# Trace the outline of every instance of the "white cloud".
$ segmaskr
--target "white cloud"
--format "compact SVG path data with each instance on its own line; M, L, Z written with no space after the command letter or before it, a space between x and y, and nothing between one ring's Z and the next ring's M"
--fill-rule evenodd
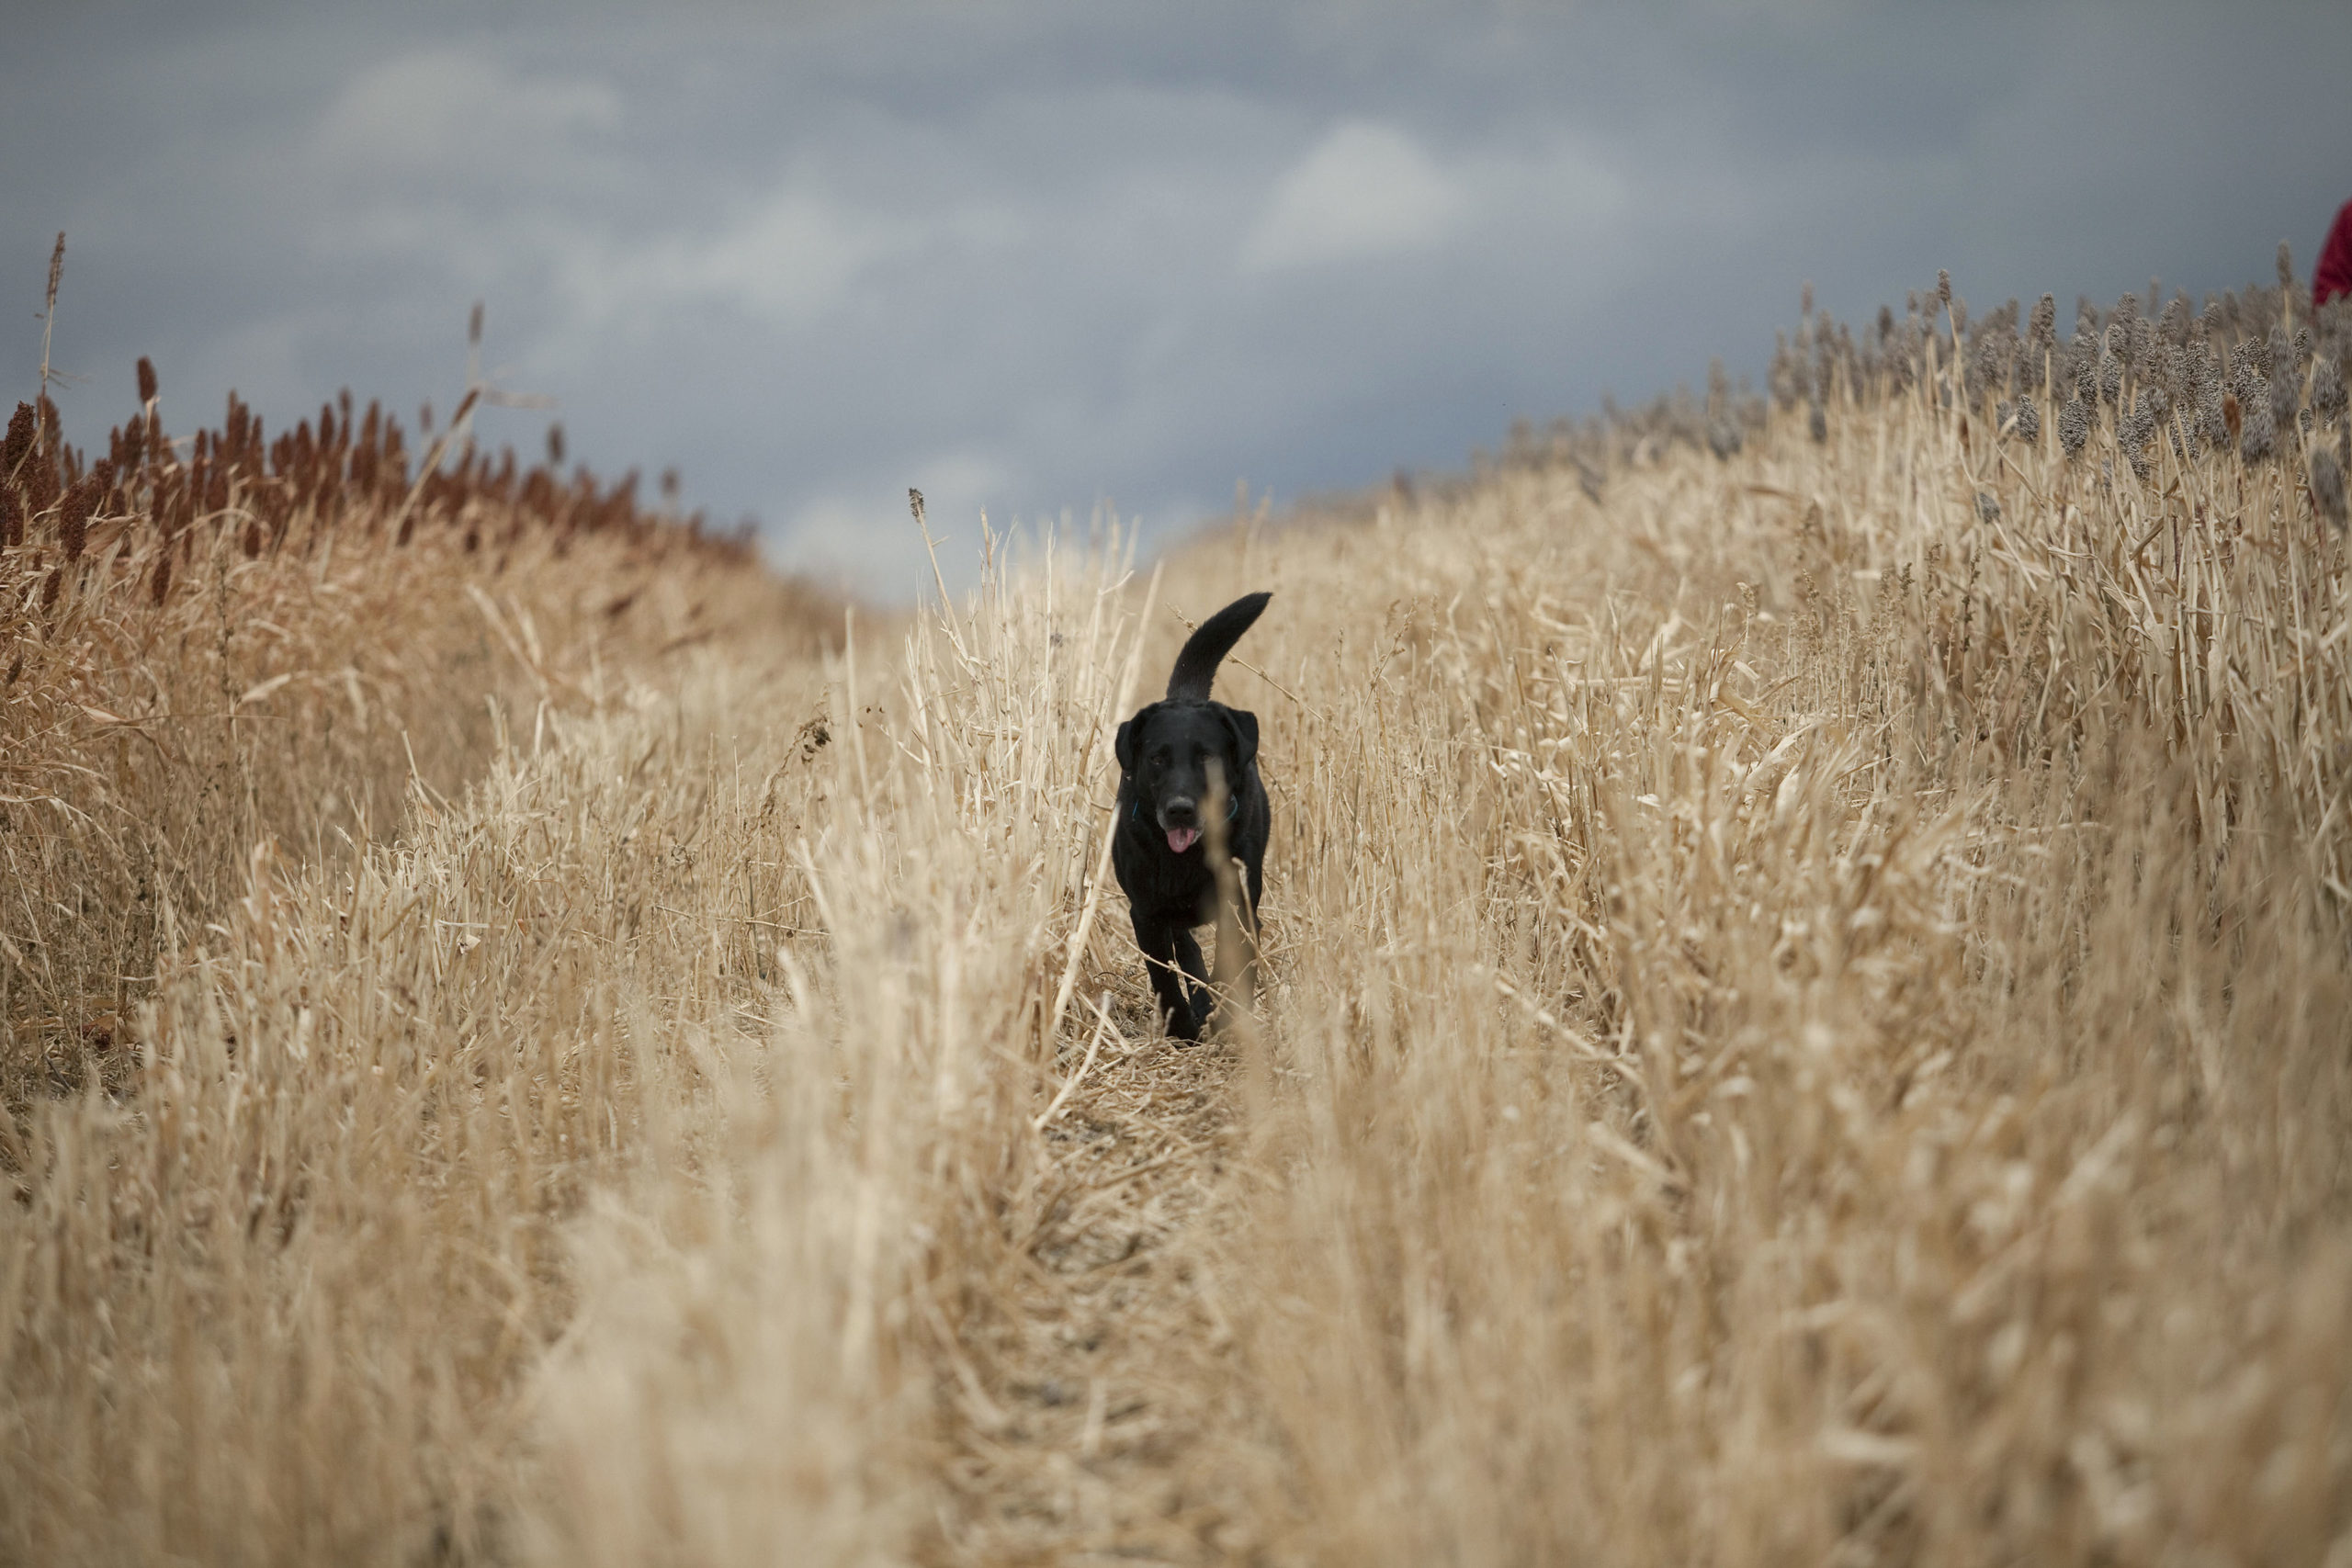
M846 209L812 191L786 187L756 203L714 232L695 238L671 236L641 247L582 248L569 258L563 273L577 303L591 321L601 322L627 313L643 318L650 307L696 299L724 302L770 324L797 328L817 319L843 297L859 277L884 260L920 246L921 226Z
M613 88L594 80L518 76L492 61L462 51L444 49L402 54L374 66L350 80L330 105L312 148L328 167L365 167L452 176L469 164L488 161L504 164L537 153L582 131L609 129L620 120L621 100Z
M1245 270L1272 271L1330 264L1430 248L1447 238L1467 205L1458 186L1413 139L1391 126L1350 120L1335 128L1280 179L1241 253Z
M565 285L582 313L596 325L625 317L644 320L655 306L699 301L722 303L763 324L790 330L808 326L836 308L858 285L891 265L913 263L942 253L971 255L1017 239L1020 226L1008 213L984 207L906 217L839 200L805 175L795 174L705 233L671 234L646 244L617 238L570 247L559 265Z

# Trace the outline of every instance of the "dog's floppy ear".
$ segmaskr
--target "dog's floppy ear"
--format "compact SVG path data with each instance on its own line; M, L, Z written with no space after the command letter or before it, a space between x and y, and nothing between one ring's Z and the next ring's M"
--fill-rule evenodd
M1259 740L1259 726L1255 713L1218 705L1219 714L1235 741L1236 766L1241 770L1250 767L1257 755Z
M1155 702L1139 710L1132 718L1119 725L1114 742L1115 756L1124 773L1131 773L1134 769L1136 750L1140 739L1142 728L1162 705Z

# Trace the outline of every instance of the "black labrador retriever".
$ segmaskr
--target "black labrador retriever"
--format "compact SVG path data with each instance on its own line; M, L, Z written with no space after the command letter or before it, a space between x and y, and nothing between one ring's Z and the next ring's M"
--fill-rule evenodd
M1211 1008L1208 983L1192 928L1216 919L1217 881L1204 843L1210 760L1219 762L1226 792L1226 852L1243 863L1248 905L1239 914L1254 952L1263 861L1272 828L1270 804L1257 768L1257 716L1209 700L1215 675L1223 658L1261 615L1272 594L1261 592L1238 599L1199 626L1176 660L1164 701L1148 705L1118 728L1115 752L1122 770L1113 854L1115 874L1131 905L1136 937L1170 1038L1197 1041Z

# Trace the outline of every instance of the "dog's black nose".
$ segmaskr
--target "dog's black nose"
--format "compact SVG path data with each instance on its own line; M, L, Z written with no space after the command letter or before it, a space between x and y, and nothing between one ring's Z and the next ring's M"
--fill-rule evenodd
M1163 803L1160 813L1163 826L1170 828L1182 828L1196 826L1198 822L1197 806L1191 798L1172 797Z

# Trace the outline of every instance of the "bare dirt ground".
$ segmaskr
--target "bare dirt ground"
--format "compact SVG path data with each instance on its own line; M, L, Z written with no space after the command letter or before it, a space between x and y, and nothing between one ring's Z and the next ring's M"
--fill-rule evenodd
M1019 1287L993 1303L989 1330L967 1337L944 1472L956 1509L943 1525L944 1561L1193 1563L1245 1555L1250 1542L1240 1475L1219 1475L1219 1454L1256 1420L1237 1376L1231 1334L1218 1304L1216 1235L1236 1216L1238 1055L1229 1044L1182 1049L1136 1036L1109 1035L1090 1072L1045 1129L1050 1160L1033 1200L1038 1221L1022 1248L1030 1264ZM1064 1069L1075 1072L1084 1056L1073 1052Z

